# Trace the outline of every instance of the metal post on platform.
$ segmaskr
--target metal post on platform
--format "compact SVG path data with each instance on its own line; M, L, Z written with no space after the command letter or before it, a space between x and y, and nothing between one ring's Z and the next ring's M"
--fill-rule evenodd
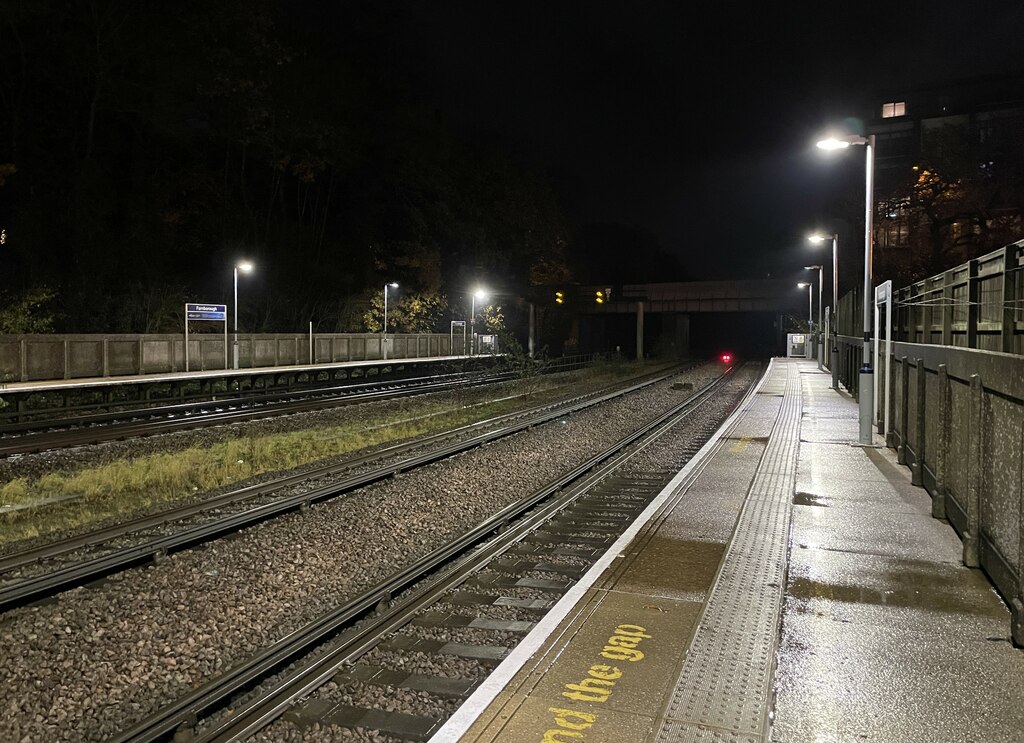
M873 192L875 135L871 134L865 137L854 135L828 138L817 143L818 147L826 150L843 149L853 145L862 145L866 147L865 168L865 236L864 259L863 328L864 335L863 364L859 372L859 443L866 445L873 445L872 421L873 399L873 369L871 365L871 312L872 298Z
M812 270L817 269L819 274L818 280L818 302L817 325L816 331L818 366L819 371L823 370L824 356L823 350L825 346L826 339L823 333L822 316L823 275L823 265L812 265L810 266L804 266L805 270Z
M388 360L387 337L387 321L388 291L389 288L398 288L399 284L396 282L384 283L383 292L383 312L382 335L382 359Z
M813 286L811 282L798 282L798 288L807 288L808 292L808 331L807 338L809 342L813 337L813 311L812 290ZM806 350L806 343L805 348L804 357L808 359L809 355Z
M470 320L470 344L469 355L475 355L476 351L475 314L476 312L476 300L484 300L488 294L482 289L477 289L472 294Z
M238 272L249 273L253 270L253 264L249 261L240 261L234 265L233 273L234 295L234 322L233 345L233 369L239 369L238 336Z
M832 389L839 389L839 360L837 310L839 301L838 278L838 233L831 234L832 246L833 291L830 318L830 329L828 341L830 350L830 366L832 374ZM822 242L829 237L819 232L808 236L808 240L814 243Z
M637 314L636 339L637 353L636 357L638 361L644 360L644 305L643 301L638 301L637 306Z
M536 318L536 310L534 302L529 302L529 322L528 345L528 355L531 359L535 357L536 345L537 345L536 334L537 327Z

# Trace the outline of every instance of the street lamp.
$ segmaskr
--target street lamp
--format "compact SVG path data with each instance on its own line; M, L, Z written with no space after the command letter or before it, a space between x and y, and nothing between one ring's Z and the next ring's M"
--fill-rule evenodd
M832 389L839 389L838 372L838 335L837 314L839 297L838 292L838 267L837 254L838 236L836 232L831 235L832 243L833 291L831 332L831 357ZM807 239L813 243L821 243L829 237L820 233L809 235Z
M238 350L238 277L239 271L246 273L250 273L254 267L250 261L244 260L235 264L233 270L234 298L234 322L233 345L233 369L239 369Z
M808 320L809 334L811 329L813 326L813 315L812 288L813 286L811 282L800 282L796 285L800 288L807 288L808 292Z
M819 273L818 296L818 309L816 333L818 338L818 367L821 371L823 367L823 346L825 339L822 330L822 305L823 283L823 265L813 265L811 266L804 266L805 270L812 270L817 269Z
M384 301L383 323L382 348L382 355L384 360L388 359L387 338L387 317L388 295L388 288L398 288L399 284L396 282L384 283L383 295Z
M470 355L474 355L476 346L475 323L475 309L477 300L484 300L488 294L482 289L476 289L472 295L471 304L470 332L471 342Z
M873 374L871 354L872 276L872 246L873 188L875 135L864 136L852 135L822 140L817 143L818 148L827 150L844 149L852 145L862 145L866 147L865 170L865 212L863 330L864 336L863 364L860 370L858 389L859 401L859 443L869 446L873 444L872 426L873 408Z

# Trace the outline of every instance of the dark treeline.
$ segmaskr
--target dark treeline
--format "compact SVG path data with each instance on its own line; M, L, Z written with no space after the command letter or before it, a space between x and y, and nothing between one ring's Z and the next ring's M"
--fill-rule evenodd
M311 319L320 331L364 329L366 312L385 281L401 282L399 297L443 312L446 300L460 306L473 281L484 278L505 297L529 297L539 286L567 280L567 230L550 188L495 147L457 140L438 113L421 104L381 60L390 50L371 36L355 44L310 32L311 18L298 18L285 0L188 0L159 4L122 0L0 0L0 102L3 112L0 146L0 228L5 230L0 281L10 304L43 287L53 294L54 329L78 332L148 332L181 330L183 301L231 301L232 267L239 258L253 259L258 269L240 281L240 309L250 331L302 330ZM347 39L359 39L360 29L351 29Z

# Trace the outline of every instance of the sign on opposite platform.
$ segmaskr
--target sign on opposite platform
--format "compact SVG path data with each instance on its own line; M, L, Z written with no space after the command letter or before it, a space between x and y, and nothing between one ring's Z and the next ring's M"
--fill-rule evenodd
M185 372L190 371L189 356L189 331L188 327L189 321L218 321L224 323L225 370L228 366L227 323L227 305L223 304L201 303L185 303L185 326L184 339L185 361Z

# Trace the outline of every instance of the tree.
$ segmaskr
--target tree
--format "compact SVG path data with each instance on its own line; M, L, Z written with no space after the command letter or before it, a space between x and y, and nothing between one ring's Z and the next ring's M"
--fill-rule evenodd
M1024 230L1024 155L1013 135L1024 136L1024 124L1005 122L998 132L1008 141L1005 146L990 142L983 148L978 143L980 136L964 123L948 123L923 131L920 163L914 168L913 176L880 202L878 228L885 231L888 222L897 220L904 226L905 234L902 249L879 252L881 267L885 274L908 283L933 275L978 256L993 251L1019 238Z
M0 303L0 334L53 333L56 317L52 305L57 295L52 289L40 285L14 297L4 297Z
M396 301L389 299L388 310L388 332L421 333L436 333L442 317L448 310L447 298L443 295L423 293L413 293L401 297ZM363 325L368 332L381 332L383 328L383 290L373 294L370 300L369 307L363 315Z

